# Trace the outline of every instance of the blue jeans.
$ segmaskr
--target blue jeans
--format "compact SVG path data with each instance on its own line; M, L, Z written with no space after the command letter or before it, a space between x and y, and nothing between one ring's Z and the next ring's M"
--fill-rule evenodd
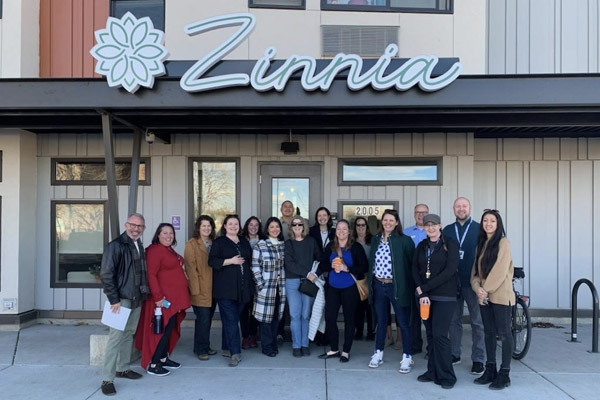
M237 301L238 300L223 299L219 299L218 302L222 323L223 329L229 350L231 355L237 354L241 354L241 341L239 327L239 318L244 304Z
M302 293L298 290L300 285L300 278L295 278L293 279L286 279L285 282L286 294L288 302L291 321L290 326L293 344L293 348L297 349L309 346L308 332L309 328L309 324L314 298Z
M388 323L388 305L390 301L395 311L397 323L402 335L402 340L403 352L408 355L412 354L411 345L411 332L409 324L410 312L410 307L404 307L398 306L394 298L394 287L393 283L385 284L374 278L373 279L373 301L377 320L376 343L376 350L384 350L386 336Z
M208 354L210 347L210 334L212 322L216 306L216 300L213 300L211 307L192 306L196 317L195 321L194 340L193 350L196 355ZM224 329L221 330L222 346L222 350L228 350Z

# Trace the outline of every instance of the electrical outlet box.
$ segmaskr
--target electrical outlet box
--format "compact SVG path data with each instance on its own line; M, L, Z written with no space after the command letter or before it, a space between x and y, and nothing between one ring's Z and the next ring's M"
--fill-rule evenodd
M17 305L17 299L15 298L5 298L4 300L3 298L2 305L3 311L7 311L16 309Z

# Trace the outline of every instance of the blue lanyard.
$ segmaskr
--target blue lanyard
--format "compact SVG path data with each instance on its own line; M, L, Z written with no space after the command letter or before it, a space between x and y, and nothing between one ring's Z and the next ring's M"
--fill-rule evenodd
M459 235L458 229L457 227L458 223L459 222L455 223L455 231L457 239L459 243L459 248L461 249L469 229L473 221L472 219L471 219L464 232L462 238Z

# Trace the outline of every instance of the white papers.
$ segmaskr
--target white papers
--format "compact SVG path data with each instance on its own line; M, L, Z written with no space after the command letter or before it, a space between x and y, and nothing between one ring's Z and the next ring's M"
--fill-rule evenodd
M104 307L101 321L103 324L118 330L123 331L125 328L128 319L131 312L131 309L121 306L118 314L112 312L110 303L107 300Z

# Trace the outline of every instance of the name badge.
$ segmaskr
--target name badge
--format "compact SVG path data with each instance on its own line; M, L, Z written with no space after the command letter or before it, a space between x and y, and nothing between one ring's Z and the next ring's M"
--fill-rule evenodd
M464 252L463 250L459 250L459 259L462 260L463 260L464 256Z

